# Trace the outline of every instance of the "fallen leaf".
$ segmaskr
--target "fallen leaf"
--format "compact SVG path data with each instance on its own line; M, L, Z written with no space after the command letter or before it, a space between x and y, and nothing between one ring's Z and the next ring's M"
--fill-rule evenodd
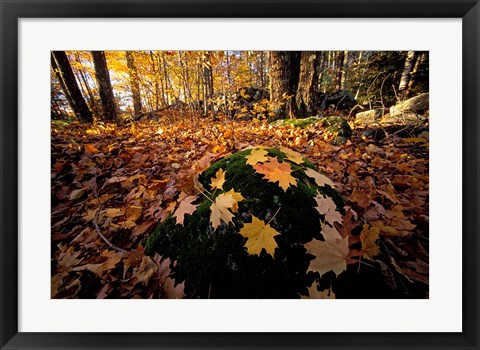
M238 211L238 202L239 202L245 199L239 192L235 192L233 188L229 191L225 193L228 194L230 194L234 198L236 202L233 204L232 208L232 212L234 213Z
M253 166L257 164L258 163L262 163L268 160L267 154L269 153L266 150L262 149L253 149L249 155L245 157L247 159L246 164Z
M302 164L304 162L302 154L292 150L285 147L280 147L280 150L287 155L287 159L298 165Z
M85 151L86 153L95 154L100 152L96 147L91 144L86 144L85 147Z
M223 189L223 185L225 182L225 176L226 172L222 171L224 170L220 168L217 172L215 178L213 178L211 179L211 183L210 185L212 189L218 189L222 190Z
M72 191L69 198L71 200L75 200L81 198L84 194L87 188L88 187L83 187L85 188L82 188L75 190Z
M325 291L320 291L316 288L318 288L318 285L315 281L308 289L308 296L301 296L301 299L335 299L335 293L330 289L332 288L323 290Z
M376 242L379 238L380 233L380 229L376 226L372 226L368 224L365 224L363 229L360 235L360 239L362 244L363 257L372 260L380 253L380 248Z
M351 235L352 230L360 225L360 223L357 219L357 213L349 207L347 207L345 216L343 218L343 222L341 226L336 224L335 225L338 231L342 238L344 238L350 235Z
M133 275L137 283L141 283L145 286L147 285L152 277L157 271L158 268L155 262L148 256L143 256L142 260L138 268L134 269Z
M321 194L317 194L315 198L317 204L316 209L320 214L325 216L325 221L333 225L335 221L342 224L342 217L340 213L335 209L337 209L336 205L330 197L325 197Z
M195 196L187 196L180 202L179 206L172 216L176 218L177 225L178 224L179 224L183 226L184 222L184 218L186 214L190 215L195 211L199 204L191 204L198 198Z
M248 249L247 250L250 255L259 255L264 248L267 253L273 256L275 248L279 246L278 245L273 237L280 234L276 230L272 228L269 224L265 224L265 222L252 215L252 223L245 223L243 227L239 231L241 235L248 239L244 246Z
M223 193L218 196L215 201L210 207L211 212L210 221L214 229L216 229L220 226L221 220L227 224L231 222L234 215L229 209L233 209L233 207L237 202L232 194Z
M335 186L333 182L326 176L310 168L308 168L303 172L309 177L314 179L318 187L322 187L326 185L328 185L333 188L335 188Z
M278 182L280 187L285 191L292 185L296 186L297 181L291 174L292 170L290 164L286 163L279 163L277 159L272 157L268 157L269 161L263 164L256 164L254 167L257 173L265 175L266 179L271 182Z
M342 272L346 270L349 251L349 247L348 238L342 238L336 229L322 224L322 234L325 240L324 242L319 240L314 239L305 245L308 253L313 255L315 259L311 261L309 266L308 271L319 272L320 277L327 272L332 271L338 276Z

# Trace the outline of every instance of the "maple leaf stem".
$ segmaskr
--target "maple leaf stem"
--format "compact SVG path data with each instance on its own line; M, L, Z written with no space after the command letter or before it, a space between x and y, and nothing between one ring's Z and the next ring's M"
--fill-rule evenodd
M206 190L206 189L203 191L197 187L195 185L195 189L206 198L213 203L213 200L209 197L212 197L212 199L214 194L213 194ZM206 195L208 194L209 196Z
M279 207L273 216L268 222L267 225L270 224L270 223L275 217L278 213L280 211L281 207Z

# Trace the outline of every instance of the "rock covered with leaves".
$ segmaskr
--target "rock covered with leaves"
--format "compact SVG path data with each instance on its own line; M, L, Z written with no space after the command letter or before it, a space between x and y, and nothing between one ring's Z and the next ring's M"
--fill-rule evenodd
M328 281L321 282L330 288L330 283L347 268L347 262L352 259L349 247L349 234L343 226L343 216L350 211L330 180L298 153L286 148L281 149L258 147L236 153L218 161L199 174L196 186L199 196L181 194L175 212L158 226L146 242L146 253L152 254L156 253L172 261L171 268L178 283L185 282L185 294L192 298L294 298L318 292L317 285L320 276L328 276Z

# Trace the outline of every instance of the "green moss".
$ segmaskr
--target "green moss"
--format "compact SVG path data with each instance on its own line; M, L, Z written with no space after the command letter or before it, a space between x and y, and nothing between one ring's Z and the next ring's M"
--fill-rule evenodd
M293 125L302 128L304 128L308 126L316 123L320 121L321 119L317 117L308 117L310 118L296 119L287 119L283 120L282 125Z
M146 242L146 252L151 255L156 252L172 261L171 267L177 282L185 281L185 292L189 298L297 298L299 293L306 294L307 288L315 277L313 273L306 273L312 257L306 251L304 244L315 238L322 239L320 221L324 217L317 212L314 198L318 191L332 197L339 211L343 211L344 202L339 193L328 185L320 188L304 173L305 167L313 167L312 163L295 164L287 160L284 152L272 148L267 150L269 156L275 157L281 162L288 162L291 166L298 186L291 186L285 191L276 183L268 181L251 166L246 164L246 158L252 150L246 150L217 161L200 176L199 181L210 192L210 182L220 168L226 172L223 191L213 191L213 198L202 198L199 206L193 214L185 216L184 226L178 225L173 217L169 217L155 229ZM268 223L281 234L274 237L278 245L272 257L264 250L258 255L249 255L245 247L246 239L239 232L243 225L252 221L252 215ZM215 231L209 222L211 201L219 194L232 189L242 194L245 199L239 203L239 208L230 224L223 223Z
M352 131L347 121L341 116L319 117L312 117L301 119L291 119L277 120L271 124L278 126L285 125L293 125L301 128L305 128L309 126L317 123L321 123L323 129L330 135L332 135L332 144L342 145L352 136Z

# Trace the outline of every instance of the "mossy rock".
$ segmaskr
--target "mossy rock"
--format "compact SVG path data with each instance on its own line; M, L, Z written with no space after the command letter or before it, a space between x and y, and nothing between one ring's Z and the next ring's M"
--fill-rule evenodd
M331 138L331 142L334 144L341 145L346 143L350 138L352 134L352 129L348 123L343 117L339 116L332 116L326 117L319 118L328 134L327 137Z
M156 253L172 261L171 268L177 283L185 282L185 292L188 298L295 298L308 294L307 289L319 275L315 272L308 272L310 262L314 257L308 253L305 244L315 239L323 240L321 221L326 218L317 211L315 196L330 198L340 215L344 214L344 201L331 184L321 183L320 187L311 176L316 167L308 161L294 156L294 152L284 149L256 148L266 155L263 164L277 162L283 167L289 168L296 184L280 187L280 182L269 181L247 162L251 149L242 151L215 162L199 176L199 181L206 191L191 203L199 205L192 214L184 216L183 225L178 223L176 217L170 216L154 230L146 242L146 252L150 255ZM239 232L248 224L252 223L254 218L262 221L279 233L273 238L277 246L270 254L265 247L259 253L253 254L246 246L247 239ZM232 190L244 197L234 209L230 208L232 218L230 223L221 222L215 229L211 223L212 201ZM212 189L211 180L217 177L221 168L226 175L221 189Z
M346 143L350 138L352 134L352 129L348 123L343 117L339 116L334 116L322 117L314 116L309 118L297 119L287 119L277 120L271 124L276 126L287 125L293 125L297 127L304 128L317 123L321 123L324 130L325 131L324 136L325 139L337 145L342 145Z

